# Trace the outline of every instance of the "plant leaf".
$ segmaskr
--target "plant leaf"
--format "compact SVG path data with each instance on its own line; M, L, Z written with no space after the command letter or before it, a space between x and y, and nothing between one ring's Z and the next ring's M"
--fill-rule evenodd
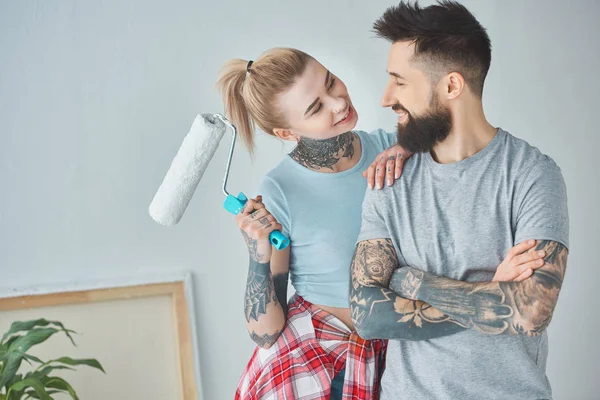
M36 393L35 391L31 390L24 393L28 396L23 400L27 400L31 398L37 399L41 399L40 398ZM59 393L64 393L64 391L58 390L48 390L46 394L51 395Z
M74 341L70 334L71 333L76 333L76 332L66 329L62 323L58 321L50 321L43 318L23 322L19 321L13 322L10 329L3 336L1 342L4 342L6 338L15 333L23 331L29 331L34 328L38 327L42 327L50 325L56 326L68 336L72 343L76 346Z
M26 352L33 346L43 342L51 336L59 331L54 328L44 328L40 329L31 329L25 336L20 336L12 342L5 357L5 364L3 365L2 374L0 374L0 388L6 385L14 377L20 366Z
M11 344L8 350L8 353L15 352L15 351L24 354L33 346L43 342L56 333L60 331L54 328L43 328L41 329L33 329L27 332L24 336L20 337Z
M10 387L11 385L19 380L21 380L23 379L23 375L21 374L16 374L13 378L8 384L7 386Z
M52 398L48 395L42 382L36 378L30 377L17 382L10 387L8 391L17 391L15 392L23 391L28 387L32 387L41 400L52 400Z
M68 391L71 396L73 400L79 400L78 396L72 386L63 379L58 377L46 377L44 380L44 385L48 388L59 389L64 391Z
M40 364L44 364L45 362L34 356L28 354L24 354L24 358L28 359L29 360L33 361Z
M6 385L6 389L10 388L13 384L17 382L22 380L23 379L23 375L21 374L16 374Z
M5 358L9 348L12 343L22 336L14 336L10 338L6 343L2 344L2 348L0 350L0 361L3 361Z
M69 357L63 357L53 360L48 363L56 362L72 366L85 365L98 369L105 373L106 373L101 364L95 359L73 359Z
M3 363L2 373L0 375L0 388L6 387L8 383L12 381L16 374L21 364L22 359L22 355L16 352L12 352L7 354L5 363Z
M47 366L41 369L42 370L32 371L28 373L27 373L26 377L31 376L36 377L40 379L46 376L52 372L54 370L69 370L76 371L75 369L67 366L58 365L56 366Z

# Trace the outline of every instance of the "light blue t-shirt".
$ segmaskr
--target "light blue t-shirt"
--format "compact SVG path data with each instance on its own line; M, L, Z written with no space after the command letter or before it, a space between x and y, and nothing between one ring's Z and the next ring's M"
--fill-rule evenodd
M257 194L261 194L266 207L283 227L283 233L291 239L290 278L295 290L307 301L324 306L345 308L349 307L349 287L350 267L361 223L361 210L368 181L361 175L381 152L396 143L396 135L378 130L371 133L357 131L362 147L361 158L355 166L348 170L337 173L324 173L310 170L287 156L263 178Z

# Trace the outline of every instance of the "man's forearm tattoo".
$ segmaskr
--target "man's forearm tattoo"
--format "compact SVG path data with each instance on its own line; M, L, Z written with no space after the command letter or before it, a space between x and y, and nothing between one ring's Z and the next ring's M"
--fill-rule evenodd
M371 338L419 340L426 340L453 334L465 329L462 325L428 304L419 301L403 298L394 293L395 282L390 280L393 272L398 266L397 255L390 239L379 239L361 242L357 246L352 263L351 288L351 315L354 323L360 333Z
M398 286L398 294L411 299L424 301L466 326L487 334L501 334L537 336L549 325L565 275L568 251L562 244L552 241L540 241L534 251L545 250L546 254L544 267L536 270L530 278L520 282L480 282L476 283L464 282L436 276L410 267L403 267L394 272L394 279L401 282Z

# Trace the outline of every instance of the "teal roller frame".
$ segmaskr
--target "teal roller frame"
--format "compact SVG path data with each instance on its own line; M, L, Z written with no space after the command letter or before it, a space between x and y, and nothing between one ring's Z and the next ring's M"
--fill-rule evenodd
M237 134L237 128L221 114L214 114L213 117L220 119L224 124L232 129L233 133L233 137L230 149L222 190L226 197L224 204L224 208L229 212L236 215L241 211L248 200L244 194L240 192L237 197L231 194L227 190L227 184L230 168L235 146ZM290 239L277 230L272 232L271 231L269 238L271 243L276 249L281 250L289 246L290 242Z

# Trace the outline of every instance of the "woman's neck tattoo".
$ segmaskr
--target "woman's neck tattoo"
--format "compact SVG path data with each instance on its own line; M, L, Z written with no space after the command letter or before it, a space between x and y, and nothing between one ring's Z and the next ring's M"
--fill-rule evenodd
M301 138L296 148L289 154L293 159L300 164L310 169L318 170L323 168L327 168L333 170L333 166L342 158L352 158L355 152L354 145L355 134L351 131L332 138L323 140L318 140L305 138Z

